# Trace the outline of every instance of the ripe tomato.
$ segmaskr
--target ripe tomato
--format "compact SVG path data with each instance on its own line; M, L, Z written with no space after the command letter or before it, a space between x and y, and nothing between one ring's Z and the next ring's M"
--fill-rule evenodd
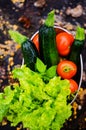
M65 56L69 54L70 50L70 48L74 40L74 39L73 35L66 32L62 32L56 35L56 44L58 51L60 55Z
M36 47L39 52L39 34L36 34L32 40Z
M78 89L78 85L76 81L72 79L69 79L70 84L70 88L71 92L72 93L76 92Z
M57 66L57 74L63 78L64 79L69 79L73 77L73 75L74 77L77 71L77 67L75 63L71 61L67 60L64 60L60 62L59 63Z

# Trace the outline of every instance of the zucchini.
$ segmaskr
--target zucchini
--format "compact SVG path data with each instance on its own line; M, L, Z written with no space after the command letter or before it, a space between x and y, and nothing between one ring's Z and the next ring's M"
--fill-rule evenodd
M73 63L74 61L77 66L80 62L80 55L82 52L83 46L84 48L85 38L85 33L84 28L78 27L77 26L76 34L74 42L71 47L71 50L69 56L69 60L73 61Z
M21 49L23 56L24 60L24 64L32 70L34 71L35 69L35 65L37 57L39 57L39 54L37 49L33 42L30 40L25 36L24 36L18 32L17 31L9 30L9 33L12 39L17 43L21 44Z
M48 17L45 22L39 29L39 47L41 60L45 63L44 64L48 65L47 66L47 68L52 67L50 66L57 65L58 63L60 58L59 57L58 52L56 46L56 33L54 27L54 11L51 11L48 15Z
M31 69L31 70L35 71L35 65L37 57L39 57L39 54L33 42L29 40L26 41L22 43L24 44L21 44L21 49L23 54L24 60L24 64L27 64L25 65Z

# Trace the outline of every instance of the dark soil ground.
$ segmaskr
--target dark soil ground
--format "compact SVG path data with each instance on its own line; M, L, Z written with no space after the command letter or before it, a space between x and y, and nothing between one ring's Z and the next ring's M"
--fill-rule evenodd
M85 28L85 34L86 32L86 0L46 0L46 4L41 7L38 7L34 6L34 4L35 0L26 0L26 3L14 2L14 5L12 2L8 2L11 0L6 0L9 1L5 3L4 4L5 0L0 0L0 91L2 91L5 86L12 83L12 81L10 77L11 71L16 65L19 65L20 66L22 62L22 59L21 50L19 46L11 40L8 34L8 30L11 29L12 29L16 30L25 35L29 37L29 38L38 30L40 26L44 21L48 13L49 12L53 9L55 9L56 15L56 20L55 24L65 28L73 33L75 33L76 27L79 25ZM80 92L77 97L77 98L73 104L72 103L74 113L73 114L71 118L65 123L63 128L61 129L64 130L85 130L86 128L86 57L86 42L82 52L83 62L84 71L83 75L83 79L81 87ZM81 5L83 9L81 15L76 17L71 14L69 15L67 14L67 10L70 6L73 9L77 7L77 5ZM6 129L10 130L14 130L18 129L18 127L14 128L9 126L9 122L7 125L4 125L4 123L1 123L0 130L6 130Z

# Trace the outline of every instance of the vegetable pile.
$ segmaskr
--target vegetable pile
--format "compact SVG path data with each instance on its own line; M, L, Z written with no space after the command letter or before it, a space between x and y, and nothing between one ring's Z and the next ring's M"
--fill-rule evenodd
M17 79L19 83L17 85L13 84L13 86L7 86L4 90L4 92L0 93L0 122L1 120L2 122L3 118L7 118L8 121L10 121L12 126L15 126L22 122L23 126L23 128L28 128L31 130L60 130L65 122L71 115L72 114L71 107L70 103L68 103L68 96L72 93L76 92L78 88L78 86L77 82L73 80L73 78L77 73L78 68L77 65L79 62L79 57L81 53L81 51L84 45L85 34L84 33L84 29L80 27L78 27L75 40L73 35L66 32L61 32L57 34L54 28L54 11L51 11L48 15L48 17L45 22L39 29L39 33L31 40L24 36L18 32L9 29L9 33L12 39L16 42L20 44L21 44L21 48L24 60L24 65L21 66L21 68L16 68L12 71L14 79Z
M54 27L54 13L53 11L49 13L48 17L45 21L44 25L42 25L39 29L39 33L35 35L33 39L32 39L34 44L36 45L39 51L41 60L48 66L46 67L54 66L52 65L57 65L56 71L58 76L61 76L62 79L68 79L70 83L70 87L71 93L76 93L76 92L78 89L78 82L76 82L74 78L77 74L77 72L79 69L78 67L80 63L80 55L82 52L83 47L85 42L85 33L84 29L85 28L77 27L75 39L73 35L67 32L63 31L59 32L60 33L56 32L56 31Z

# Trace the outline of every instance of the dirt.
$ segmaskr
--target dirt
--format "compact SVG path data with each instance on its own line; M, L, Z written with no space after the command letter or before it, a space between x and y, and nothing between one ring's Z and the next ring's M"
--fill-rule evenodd
M20 2L17 0L13 0L13 4L12 2L8 2L11 0L4 1L5 2L3 5L3 1L4 0L0 0L0 91L3 91L4 87L9 84L13 82L11 78L11 72L13 68L17 65L21 66L22 62L22 58L20 46L15 43L11 40L9 36L8 31L10 29L16 30L25 35L29 38L36 32L44 21L49 11L50 11L53 9L55 9L55 14L56 18L55 25L58 25L65 28L73 33L75 33L76 27L79 25L85 28L85 33L86 31L86 0L63 0L46 0L44 5L43 5L40 7L33 6L36 1L37 0L26 0L26 3L24 3L24 0L20 0ZM72 116L64 125L62 129L63 130L67 130L65 129L72 130L85 130L86 128L86 57L86 42L82 52L83 62L84 68L83 79L80 91L77 98L73 104L72 103L73 108L73 112L74 111ZM67 10L69 7L73 10L75 7L76 9L79 4L82 8L83 9L80 16L77 16L77 14L73 15L74 11L72 13L68 14L67 15ZM4 123L1 123L0 130L7 130L5 129L14 130L18 128L19 127L14 128L9 126L9 122L7 125L4 125Z

